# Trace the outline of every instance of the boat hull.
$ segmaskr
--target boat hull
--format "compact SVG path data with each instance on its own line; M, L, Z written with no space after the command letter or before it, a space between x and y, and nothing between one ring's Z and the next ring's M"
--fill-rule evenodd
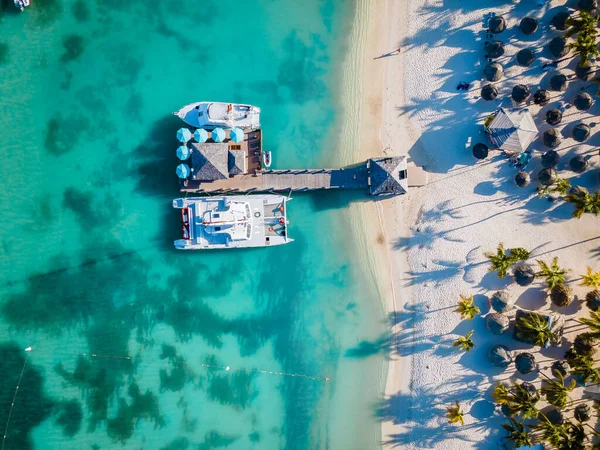
M260 128L260 108L251 105L219 102L197 102L186 105L174 113L187 124L193 127L198 128L213 129L217 127L228 129L236 127L245 130L252 130Z

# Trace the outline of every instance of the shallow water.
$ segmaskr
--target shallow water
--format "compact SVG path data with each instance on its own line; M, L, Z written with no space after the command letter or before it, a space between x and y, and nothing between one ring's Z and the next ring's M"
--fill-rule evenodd
M381 302L360 265L361 257L350 233L345 204L362 198L362 194L295 195L289 213L294 243L278 248L220 252L175 252L171 246L179 231L178 216L169 205L177 194L175 130L182 124L169 113L192 100L219 100L260 105L266 148L273 150L275 167L337 166L336 134L341 120L336 91L354 4L338 0L305 3L292 1L205 1L196 6L168 0L149 7L147 2L37 0L24 14L16 14L7 0L3 3L0 40L2 147L0 221L0 371L5 379L0 394L0 428L7 422L16 385L20 384L4 444L6 449L144 448L149 449L221 448L238 449L373 449L379 433L372 408L380 381L381 358L349 358L344 355L361 340L377 337L385 327Z

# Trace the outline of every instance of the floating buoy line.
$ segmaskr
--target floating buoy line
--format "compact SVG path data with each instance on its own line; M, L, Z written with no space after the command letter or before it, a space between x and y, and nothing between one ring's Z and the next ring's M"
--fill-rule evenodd
M11 418L15 403L21 381L27 364L28 363L29 353L32 349L32 347L28 347L23 350L27 353L26 354L25 360L20 373L15 390L11 404L3 437L1 449L4 450L5 444L6 439Z

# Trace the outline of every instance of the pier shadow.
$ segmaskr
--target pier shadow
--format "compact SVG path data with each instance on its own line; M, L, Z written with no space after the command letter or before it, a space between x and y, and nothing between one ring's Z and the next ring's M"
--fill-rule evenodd
M361 189L352 190L334 189L328 189L330 190L308 191L293 191L291 195L294 197L305 196L311 201L313 208L317 211L333 210L345 208L352 203L357 203L372 202L378 199L375 197L369 196Z

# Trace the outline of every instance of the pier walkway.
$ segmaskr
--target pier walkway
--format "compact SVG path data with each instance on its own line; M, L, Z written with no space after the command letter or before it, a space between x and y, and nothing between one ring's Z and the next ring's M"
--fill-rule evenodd
M368 169L366 163L355 167L336 169L304 169L282 170L266 170L252 174L239 175L231 178L206 182L199 182L190 179L187 184L181 187L182 192L205 193L271 191L308 191L320 189L360 189L367 190L369 185Z

